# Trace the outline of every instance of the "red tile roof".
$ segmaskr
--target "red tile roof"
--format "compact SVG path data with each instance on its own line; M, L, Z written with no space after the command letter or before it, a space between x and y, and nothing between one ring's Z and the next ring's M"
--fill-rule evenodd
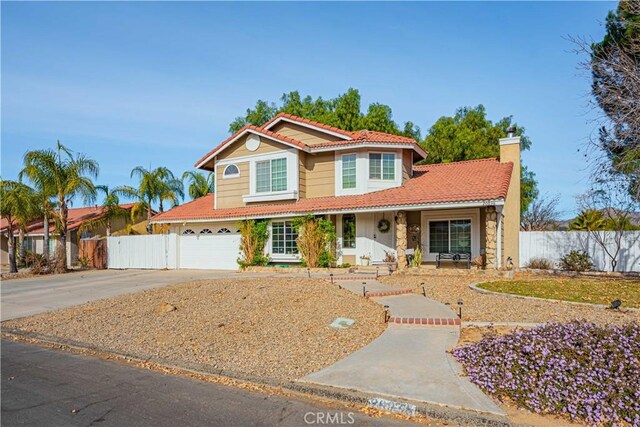
M153 222L179 221L252 217L268 217L276 215L299 214L314 212L352 211L362 209L479 201L505 199L513 165L509 163L501 163L496 159L477 160L433 165L417 166L415 176L400 187L359 195L302 199L288 204L249 206L236 208L214 209L214 195L211 194L172 209L153 218Z
M101 206L94 206L92 207L70 208L68 211L68 230L73 230L80 227L84 222L101 217L105 209ZM31 223L27 228L28 234L40 234L44 233L44 227L42 219ZM0 222L0 231L3 231L8 225L6 218L2 218ZM124 209L130 210L135 204L132 203L119 205ZM52 224L50 228L50 232L55 232L55 226Z
M339 146L363 143L367 142L380 143L412 144L422 156L426 154L418 145L414 139L402 136L367 130L351 131L346 131L317 122L284 113L280 113L272 119L260 127L250 125L246 125L223 141L196 162L194 167L198 167L209 158L217 154L238 137L249 131L284 142L303 150L312 152L315 148ZM334 141L311 145L305 144L293 138L273 132L267 129L269 125L279 118L283 118L300 123L304 123L342 135L347 139Z

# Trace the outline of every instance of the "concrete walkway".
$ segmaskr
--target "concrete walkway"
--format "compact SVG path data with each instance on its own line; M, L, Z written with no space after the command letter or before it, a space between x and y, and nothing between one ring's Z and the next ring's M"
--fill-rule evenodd
M327 368L304 377L301 381L354 390L395 398L400 398L493 414L504 415L503 411L478 388L461 375L461 367L447 351L455 347L459 337L459 328L455 326L441 326L390 324L384 333L370 344ZM445 305L416 294L405 294L371 298L377 302L388 306L392 317L442 318L449 319L457 318L453 311ZM377 292L397 289L372 280L366 282L366 289ZM340 283L344 287L362 295L362 280Z

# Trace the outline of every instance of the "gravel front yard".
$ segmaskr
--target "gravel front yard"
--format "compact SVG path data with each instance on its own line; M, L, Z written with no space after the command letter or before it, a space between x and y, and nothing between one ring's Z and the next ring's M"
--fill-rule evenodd
M132 354L141 357L156 357L171 361L179 361L202 364L229 372L282 380L296 379L330 365L369 343L385 330L382 306L318 279L269 278L199 281L125 295L54 312L3 322L2 326L73 340L97 346L102 349ZM348 317L357 321L351 328L335 330L328 325L338 317Z
M412 289L421 294L422 290L420 283L424 282L427 297L445 303L451 303L453 307L459 299L463 299L463 321L510 322L536 323L553 322L566 322L577 319L582 319L598 323L624 323L632 321L640 321L640 312L606 310L602 308L575 305L553 301L538 301L495 295L484 294L470 289L469 284L488 280L479 276L411 276L393 275L380 279L385 283L392 284L401 288Z

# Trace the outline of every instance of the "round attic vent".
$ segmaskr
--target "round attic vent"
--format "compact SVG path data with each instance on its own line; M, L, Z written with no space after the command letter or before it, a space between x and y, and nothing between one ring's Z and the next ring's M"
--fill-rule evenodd
M259 148L261 140L260 142L260 136L253 134L251 134L247 137L245 145L248 151L255 151Z

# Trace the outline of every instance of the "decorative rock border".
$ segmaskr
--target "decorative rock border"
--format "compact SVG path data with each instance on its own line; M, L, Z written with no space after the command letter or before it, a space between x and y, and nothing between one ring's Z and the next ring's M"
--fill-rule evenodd
M607 305L590 303L570 301L555 299L537 297L520 295L510 293L498 292L480 288L478 285L488 282L476 282L469 285L469 288L477 292L487 294L501 296L509 298L514 298L537 301L541 301L558 303L581 306L587 306L595 308L601 308L605 309L610 307ZM640 312L640 309L631 307L621 309L636 312Z
M409 289L401 289L401 290L379 291L366 291L366 298L377 297L392 296L396 295L409 294L413 293L413 291Z

